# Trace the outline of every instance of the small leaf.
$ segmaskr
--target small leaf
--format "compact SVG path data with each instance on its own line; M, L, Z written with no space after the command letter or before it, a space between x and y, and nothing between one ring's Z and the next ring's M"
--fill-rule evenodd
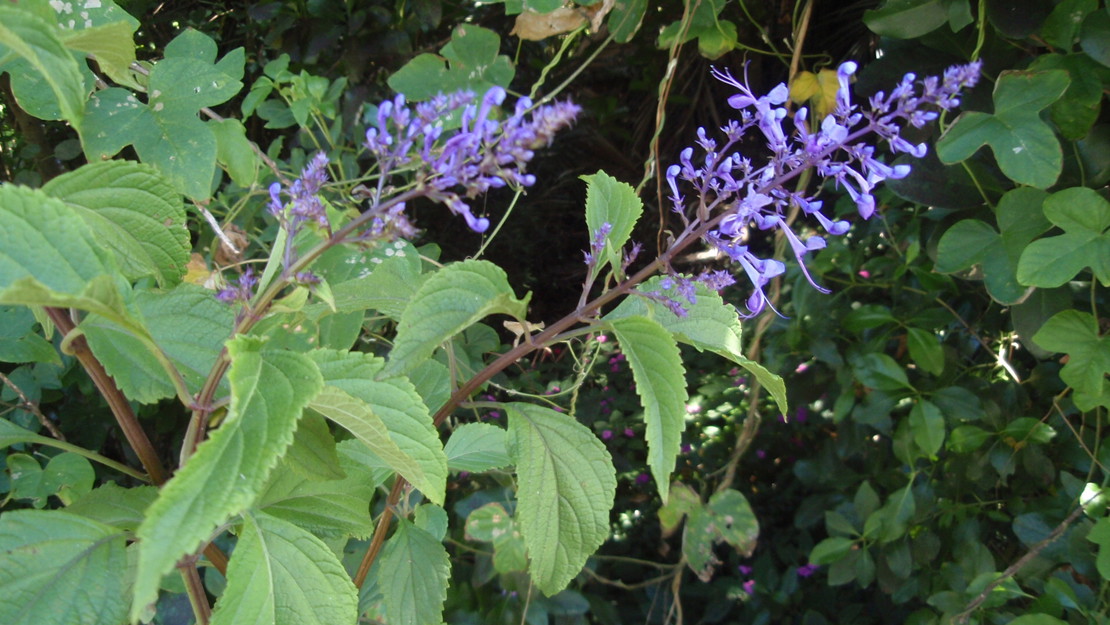
M865 386L875 389L886 391L894 391L911 389L908 379L904 370L895 360L886 354L876 353L870 353L850 359L857 380Z
M66 625L72 623L123 623L127 617L127 601L125 594L129 576L125 533L116 528L60 510L48 511L13 510L0 515L0 591L5 599L0 602L0 621L8 625Z
M528 565L524 541L515 521L499 503L489 503L475 510L467 517L466 530L467 539L493 543L494 550L493 563L496 571L503 574L526 569Z
M1096 560L1097 570L1103 579L1110 579L1110 517L1104 516L1097 521L1088 533L1087 540L1098 544L1098 552Z
M477 473L503 467L510 464L506 446L506 431L491 424L467 423L455 429L444 448L447 459L448 468L455 471L467 471Z
M112 482L107 482L66 507L67 512L97 521L101 523L122 529L132 531L138 528L144 518L144 512L157 497L158 489L153 486L143 486L128 488L121 487Z
M683 536L683 552L691 569L704 581L711 578L716 559L713 553L713 546L720 542L727 542L743 557L749 557L754 550L759 532L758 523L747 499L737 491L729 489L714 494L705 507L698 507L691 512Z
M685 427L685 404L688 398L682 361L675 341L667 330L651 319L639 316L614 319L609 322L631 367L636 385L636 390L644 410L648 448L648 463L663 501L666 502L670 476L679 452L681 435Z
M321 376L316 364L301 354L265 350L260 339L240 335L227 343L231 364L228 374L231 391L231 402L225 420L196 451L185 465L166 483L136 534L141 542L131 616L136 620L156 598L160 580L183 555L194 552L223 523L249 506L261 491L271 471L293 440L296 423L307 403L322 387Z
M1055 183L1062 169L1062 149L1052 130L1039 117L1039 112L1060 98L1070 84L1067 72L1060 70L1050 70L1042 72L1006 71L998 78L993 95L996 113L963 112L937 142L937 153L942 162L951 164L968 159L984 144L990 146L1002 171L1013 181L1044 189Z
M384 372L388 375L407 373L429 357L438 346L488 315L504 314L523 320L527 312L527 298L520 300L515 297L503 270L488 261L469 260L447 266L433 274L420 287L405 310L398 325L394 346Z
M521 403L507 403L509 452L517 467L518 481L518 518L531 561L529 571L538 588L549 597L563 589L581 570L587 559L609 535L609 512L613 504L616 487L615 470L608 452L590 430L572 417L541 406Z
M935 458L944 441L946 431L944 418L939 408L927 400L920 400L914 404L909 416L911 429L913 433L915 443L925 455L931 458Z
M442 613L449 583L450 563L449 557L442 544L427 532L401 518L393 536L386 542L377 571L378 586L382 594L385 607L386 621L392 625L423 625L443 622Z
M914 362L925 371L934 375L940 375L943 371L945 362L943 348L934 333L918 328L907 328L907 342L910 355Z
M228 566L226 588L214 608L211 621L213 625L238 625L244 623L271 623L275 625L328 625L356 622L357 616L358 592L342 565L327 544L303 529L274 517L258 512L245 514L243 527Z
M587 184L586 215L587 228L591 239L598 233L604 224L608 224L611 228L605 242L605 246L598 260L597 271L602 270L606 262L616 268L621 267L623 250L631 234L633 227L643 212L643 205L635 191L630 185L621 182L599 170L596 174L581 177Z
M671 486L666 504L661 507L658 513L664 536L668 536L676 530L684 517L702 508L702 502L698 494L690 487L676 480Z
M826 565L831 564L845 557L852 550L856 543L855 539L840 537L831 537L823 540L812 548L809 557L809 562L818 565Z
M1084 53L1104 66L1110 67L1110 14L1105 10L1096 10L1087 15L1080 28L1080 46Z

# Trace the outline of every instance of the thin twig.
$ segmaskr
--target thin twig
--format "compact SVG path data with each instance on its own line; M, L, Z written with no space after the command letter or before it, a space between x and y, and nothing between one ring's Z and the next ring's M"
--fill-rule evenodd
M25 410L32 413L39 421L42 426L49 431L52 436L57 439L64 442L66 440L64 436L57 428L41 411L37 404L29 399L22 389L18 386L8 377L0 372L0 380L17 394L21 401L20 405Z

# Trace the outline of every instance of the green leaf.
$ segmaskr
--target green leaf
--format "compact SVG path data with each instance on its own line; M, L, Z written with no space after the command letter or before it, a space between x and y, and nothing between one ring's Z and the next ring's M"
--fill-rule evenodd
M448 525L448 518L446 510L439 506L434 504L425 503L418 506L414 512L413 517L413 522L416 527L425 531L434 538L442 542L446 536Z
M1110 285L1110 213L1110 203L1092 189L1084 187L1074 187L1053 194L1044 201L1044 214L1054 224L1064 230L1064 234L1037 240L1029 245L1021 256L1017 269L1017 279L1024 284L1041 287L1057 287L1069 281L1085 268L1091 268L1098 280L1104 285Z
M1030 67L1030 71L1057 70L1067 71L1071 82L1064 95L1051 106L1050 112L1051 119L1065 139L1077 140L1086 136L1097 120L1101 108L1103 75L1106 70L1085 54L1078 53L1069 55L1049 54L1040 56Z
M938 339L936 334L920 328L907 328L907 342L910 356L919 367L927 372L938 376L943 372L945 361L943 348Z
M409 380L403 377L377 378L385 362L369 354L340 352L331 350L316 350L310 353L320 368L327 386L310 403L311 408L349 431L370 448L380 460L403 476L433 502L443 504L447 475L447 460L427 408Z
M683 299L682 303L687 306L687 315L679 317L665 305L655 300L636 296L626 298L612 311L605 316L605 321L635 316L647 317L659 323L674 336L677 341L690 345L698 349L715 353L744 368L754 375L775 400L781 413L787 414L787 403L785 385L781 377L771 372L758 363L743 356L741 337L741 325L735 307L723 301L720 295L697 282L696 287L696 302L692 305ZM661 290L662 277L654 277L641 284L639 290L646 292ZM676 299L682 297L673 289L665 294Z
M455 429L444 448L449 469L456 471L466 471L476 473L503 467L510 464L506 446L506 431L491 424L467 423Z
M655 321L640 315L613 320L609 322L631 367L644 414L646 429L645 435L648 445L648 464L662 498L666 503L670 478L680 446L682 432L685 428L685 404L688 398L682 361L677 345L668 331Z
M498 54L500 47L500 38L495 32L475 25L468 24L455 28L451 39L440 51L442 57L426 53L417 56L390 77L387 82L396 92L404 94L409 101L424 101L438 94L467 89L481 96L494 86L507 87L512 80L515 71L509 57Z
M195 551L223 523L248 507L262 490L270 473L293 440L297 421L306 405L322 388L321 374L313 361L300 354L266 350L262 340L241 335L226 343L231 363L228 375L231 391L230 407L224 421L196 451L185 465L163 487L159 497L147 512L147 518L137 532L140 543L138 569L131 615L136 620L156 598L161 577L171 570L181 556Z
M35 362L47 362L58 365L62 364L59 354L51 342L47 341L33 329L36 321L31 311L25 307L0 306L0 362L18 363Z
M131 72L130 66L136 59L136 47L132 37L138 23L132 19L104 23L62 33L64 43L67 48L94 56L98 67L116 83L135 89L140 88L140 84L136 81ZM64 19L62 13L57 16Z
M1110 14L1105 9L1100 11L1096 10L1087 15L1080 28L1080 48L1090 57L1104 66L1110 67Z
M357 619L358 592L342 565L329 547L318 538L294 525L262 513L244 514L244 524L227 570L227 586L214 608L211 621L213 625L267 624L282 625L331 625L341 623L354 623Z
M700 507L691 512L683 536L683 552L691 569L704 581L708 581L712 576L717 561L713 553L714 544L725 541L743 557L749 557L755 548L759 532L758 522L746 498L737 491L729 489L714 494L705 507Z
M234 325L234 310L214 298L212 291L184 282L171 291L141 291L135 295L135 304L144 321L149 338L136 336L133 328L125 328L117 322L95 314L87 316L78 327L84 332L94 353L130 399L144 403L152 403L174 395L175 390L170 379L152 351L159 348L181 374L188 388L194 393L199 391Z
M990 432L976 426L968 425L962 425L953 429L948 438L948 449L956 453L968 453L974 451L980 447L993 436Z
M852 551L856 543L854 539L842 537L831 537L823 540L812 548L809 557L809 562L818 565L828 565L843 559L848 553Z
M911 409L909 417L915 444L928 457L935 458L944 441L946 432L944 418L939 408L928 400L918 400Z
M909 522L914 515L916 510L914 497L911 489L912 483L892 493L882 508L873 513L882 516L882 531L879 537L882 543L892 542L905 535Z
M592 241L604 224L609 224L611 230L605 240L605 246L598 258L597 271L601 271L606 263L617 269L621 268L623 249L631 234L633 227L643 212L643 205L633 188L629 185L619 181L600 170L597 174L580 176L587 183L586 220L592 247Z
M715 59L736 48L738 44L736 27L734 23L718 18L727 3L725 0L705 0L695 4L683 37L678 43L685 43L697 38L699 51L706 58ZM669 48L675 45L679 35L683 31L684 23L680 20L668 25L661 30L658 39L658 47Z
M581 570L587 559L609 536L609 513L614 501L616 486L615 470L608 452L590 430L571 416L541 406L521 403L507 403L509 454L517 466L518 484L518 501L517 516L531 562L529 572L537 587L549 597L563 589Z
M449 583L450 563L449 557L442 544L427 532L401 518L395 533L386 543L381 555L380 564L377 568L378 586L383 595L386 621L392 625L423 625L443 622L442 613Z
M381 246L363 260L370 264L355 278L333 285L336 309L341 313L374 309L392 319L398 320L427 276L422 275L419 254L409 242L396 241Z
M446 266L433 274L419 288L406 308L398 324L394 346L384 372L388 375L407 373L428 358L438 346L488 315L505 314L522 321L526 315L528 298L522 300L515 297L503 270L488 261L470 260Z
M659 510L658 514L664 536L668 536L676 530L684 517L702 508L702 502L699 495L690 487L676 480L671 486L667 502Z
M1087 540L1098 544L1098 552L1096 560L1097 570L1104 580L1110 579L1110 517L1104 516L1097 521L1091 529L1087 536Z
M1001 198L996 208L996 216L1001 233L979 220L964 220L957 223L943 235L938 246L937 271L946 272L959 271L980 264L988 292L999 303L1012 304L1020 301L1027 296L1028 287L1018 280L1018 267L1021 256L1030 242L1049 229L1051 225L1044 215L1042 207L1048 195L1037 189L1021 187L1010 191Z
M628 43L640 28L647 9L647 0L617 0L614 4L607 23L609 29L615 40L620 43Z
M73 623L123 623L127 617L126 588L130 577L126 547L126 534L119 529L63 511L13 510L0 515L0 591L5 599L0 602L0 621L8 625L67 625Z
M0 186L0 248L5 252L0 258L0 302L19 304L26 303L11 296L7 291L19 280L27 288L33 288L26 278L31 278L42 288L65 295L81 295L94 277L114 273L114 261L96 239L94 233L69 206L41 191L10 185Z
M212 121L207 123L214 133L217 143L217 162L225 168L234 183L245 188L249 188L258 181L261 164L259 158L245 134L246 130L242 123L235 119L225 119L220 121Z
M307 413L299 420L294 436L294 441L288 450L282 463L309 480L341 480L346 476L339 467L339 459L334 438L325 419L317 414Z
M144 519L144 512L157 497L158 489L153 486L143 486L128 488L121 487L112 482L106 482L65 508L68 513L91 519L103 524L130 531L137 529Z
M1042 72L1012 71L1003 72L996 83L993 96L995 113L963 112L937 142L937 154L942 162L950 164L968 159L984 144L989 145L1003 173L1015 182L1043 189L1052 186L1056 181L1062 169L1062 149L1052 130L1039 118L1039 113L1062 96L1070 83L1067 72L1060 70L1050 70Z
M495 502L481 506L468 515L465 527L466 539L493 543L494 550L493 563L496 571L503 574L527 569L526 549L523 538L514 519L509 515L501 504Z
M129 161L106 161L87 165L53 179L43 186L44 192L65 202L90 226L99 242L113 252L124 276L132 280L152 275L161 286L172 286L180 281L185 272L191 246L184 208L180 196L152 167Z
M253 507L272 516L294 524L323 537L353 536L363 538L372 534L373 526L369 505L378 481L365 479L364 471L352 471L345 479L329 480L313 479L282 465L275 469L268 484L259 496ZM348 459L342 459L341 465L352 464Z
M863 21L871 31L879 35L901 39L911 39L920 37L935 30L949 21L949 9L945 0L887 0L881 8L864 11Z
M1034 614L1026 614L1009 621L1008 625L1067 625L1067 621L1065 621L1047 614L1040 613Z
M891 391L908 390L913 388L908 381L905 371L895 360L886 354L876 353L870 353L851 358L851 363L856 379L865 386L878 390Z
M25 62L23 73L29 73L46 81L57 103L60 116L80 132L83 120L83 106L86 94L84 82L77 61L59 38L58 28L27 11L9 5L0 6L0 44ZM10 70L11 66L0 66L4 70Z

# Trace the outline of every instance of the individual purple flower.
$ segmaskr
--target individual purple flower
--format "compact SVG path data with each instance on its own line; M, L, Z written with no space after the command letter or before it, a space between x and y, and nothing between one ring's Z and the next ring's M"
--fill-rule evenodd
M751 574L753 570L751 566L747 565L738 565L737 569L741 575L747 576Z
M613 431L609 429L606 429L601 432L601 439L607 441L613 438Z
M748 580L742 583L742 587L745 592L749 595L754 595L755 591L755 580Z
M631 428L625 428L623 432L623 435L627 438L634 438L635 436L635 431Z
M254 272L253 267L247 267L235 282L229 284L217 292L216 297L220 301L228 304L232 304L237 302L244 303L248 303L253 296L258 282L258 279Z
M644 485L650 482L651 479L649 474L641 472L643 473L639 473L635 479L635 483L638 485Z
M820 565L814 564L807 564L797 568L796 573L799 577L803 578L807 578L813 575L820 567Z
M926 152L924 144L912 144L899 135L905 125L920 127L936 118L938 109L947 110L958 105L960 92L978 82L979 62L951 68L941 76L918 81L909 73L890 94L876 93L863 108L850 100L849 82L858 65L848 61L837 69L838 90L834 111L811 126L808 109L800 108L786 127L788 88L780 84L767 95L756 95L745 81L736 80L729 72L713 69L713 76L737 90L727 101L739 114L719 129L725 138L720 143L699 128L695 147L682 149L677 163L668 167L665 174L673 210L680 215L689 231L700 226L707 243L734 261L752 283L752 292L746 302L746 318L760 313L770 304L763 288L786 269L780 261L756 257L743 240L754 231L782 231L807 280L820 291L804 262L809 253L826 247L826 236L811 234L801 236L787 218L793 208L800 208L799 214L816 222L814 230L822 230L831 237L845 234L849 222L829 217L809 191L788 189L787 184L808 169L846 191L865 220L877 211L873 190L884 180L904 178L910 171L909 165L890 165L877 157L876 146L863 139L875 135L893 154L906 153L919 158ZM770 156L761 167L736 151L748 132L759 132ZM689 207L682 187L693 187L697 201Z

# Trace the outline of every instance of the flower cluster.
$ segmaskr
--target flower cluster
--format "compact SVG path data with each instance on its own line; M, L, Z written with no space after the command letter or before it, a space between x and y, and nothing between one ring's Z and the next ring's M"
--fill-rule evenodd
M327 166L330 159L322 152L318 152L302 170L301 176L285 189L280 181L272 183L269 188L270 202L268 211L278 219L281 226L288 234L283 253L283 265L287 270L295 261L294 237L305 223L314 223L323 229L330 232L330 225L320 193L328 180ZM283 196L289 196L289 201L284 200Z
M377 160L379 171L378 201L390 175L411 168L417 185L426 197L444 204L454 213L462 216L473 231L483 232L490 226L487 219L474 216L464 198L473 198L493 188L533 185L535 177L524 172L526 165L533 158L535 149L548 145L556 132L570 125L581 109L570 101L537 106L526 96L517 100L512 114L502 120L494 118L495 109L505 101L506 93L502 87L492 87L479 101L470 91L438 96L410 107L402 94L377 106L376 125L366 131L366 147ZM458 130L448 131L447 120L458 120Z
M865 220L875 213L874 187L884 180L906 177L911 169L908 165L891 166L876 158L876 146L863 139L875 134L894 154L906 153L919 158L925 154L925 144L914 145L899 136L904 125L920 127L937 117L936 109L951 109L959 104L959 92L976 84L980 67L977 62L948 69L942 77L928 77L919 84L911 73L889 94L877 93L863 110L851 102L848 83L858 66L850 61L838 67L839 90L835 109L813 130L809 129L807 108L795 112L790 133L783 124L790 117L785 106L790 91L782 83L765 95L756 96L748 86L728 73L714 69L714 76L739 91L728 99L729 106L739 111L739 119L731 120L721 128L725 141L721 144L699 128L697 146L705 155L695 163L695 147L688 147L680 154L679 163L669 167L666 174L674 209L691 229L707 225L704 240L740 266L755 288L746 303L749 317L759 314L770 304L762 289L786 268L779 260L757 258L744 242L748 229L781 230L811 285L826 292L814 282L803 262L807 253L827 246L823 236L799 237L786 221L791 206L815 221L828 235L839 236L848 230L848 221L832 219L822 212L822 203L804 190L790 190L786 185L808 169L844 188ZM741 139L754 128L762 135L771 157L761 167L734 150ZM694 187L698 200L690 214L679 182Z

